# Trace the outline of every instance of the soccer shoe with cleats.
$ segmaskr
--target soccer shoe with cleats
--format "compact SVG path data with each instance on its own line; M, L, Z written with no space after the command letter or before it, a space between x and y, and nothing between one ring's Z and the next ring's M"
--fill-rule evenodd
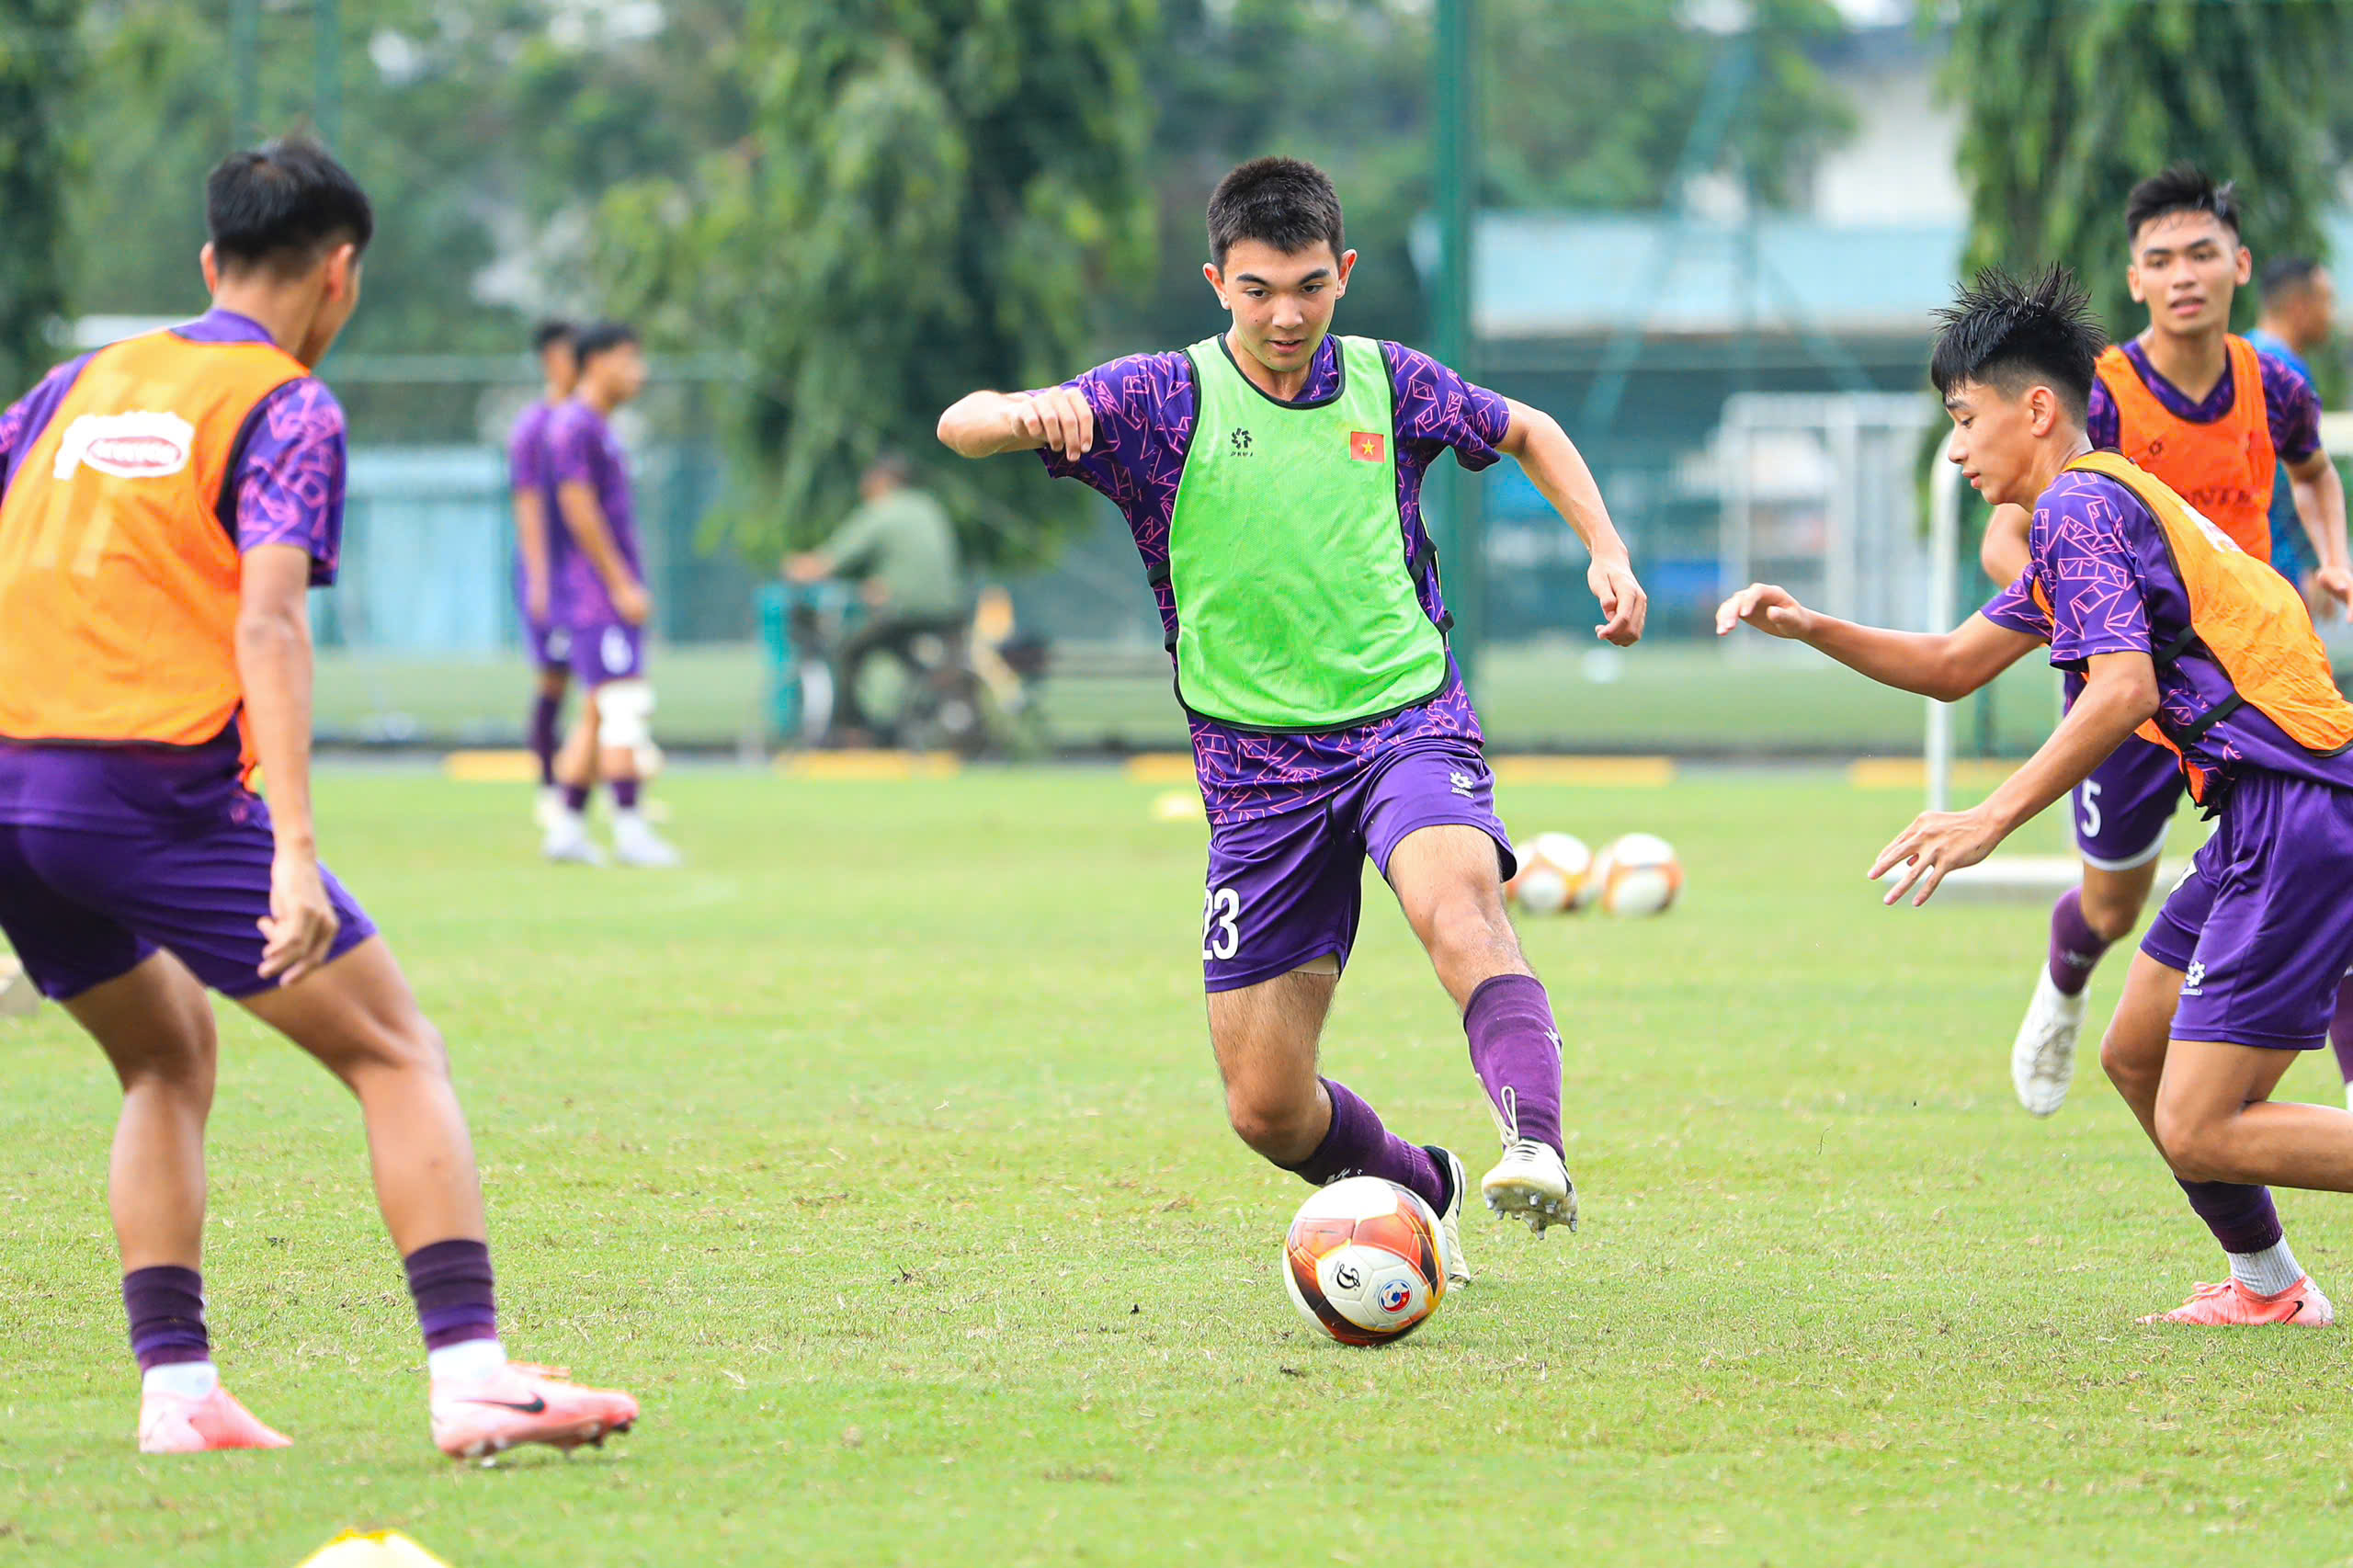
M138 1429L139 1449L143 1454L176 1454L233 1449L267 1449L291 1447L290 1440L254 1417L226 1389L217 1386L199 1399L161 1392L148 1392L142 1395Z
M605 863L605 853L589 838L584 817L563 811L547 830L542 841L542 856L551 862L597 867Z
M1489 1209L1500 1218L1523 1218L1540 1238L1552 1224L1565 1224L1573 1233L1577 1227L1577 1199L1562 1155L1549 1145L1533 1139L1518 1139L1507 1145L1500 1161L1483 1179L1483 1194Z
M1463 1256L1461 1231L1461 1220L1468 1176L1459 1158L1451 1151L1438 1145L1426 1145L1423 1150L1431 1157L1447 1187L1447 1200L1439 1212L1441 1260L1449 1285L1466 1284L1472 1278Z
M613 857L619 865L645 869L670 869L681 864L680 853L641 819L624 818L615 823Z
M579 1387L569 1381L568 1369L510 1362L490 1377L460 1384L437 1379L430 1392L431 1430L435 1443L445 1454L457 1459L483 1459L523 1444L544 1443L566 1451L583 1444L601 1445L607 1435L629 1431L640 1413L636 1400L623 1392Z
M2022 1106L2037 1118L2047 1118L2059 1110L2066 1098L2074 1075L2075 1050L2086 1014L2087 997L2082 993L2071 996L2060 991L2045 969L2040 971L2034 995L2014 1042L2011 1062L2014 1088Z
M2192 1297L2182 1306L2172 1311L2141 1317L2140 1324L2177 1324L2201 1326L2281 1326L2326 1327L2334 1324L2334 1306L2307 1276L2288 1290L2272 1296L2259 1295L2234 1281L2196 1284Z

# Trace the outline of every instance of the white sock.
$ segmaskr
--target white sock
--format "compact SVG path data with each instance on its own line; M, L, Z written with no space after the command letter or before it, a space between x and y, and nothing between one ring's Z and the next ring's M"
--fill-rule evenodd
M632 807L625 809L616 808L613 813L613 825L617 831L640 832L645 829L644 819L639 808Z
M494 1337L468 1340L427 1352L428 1371L433 1381L464 1385L485 1381L506 1367L508 1359L501 1341Z
M163 1393L193 1400L204 1399L219 1387L220 1380L216 1366L209 1361L162 1364L147 1369L142 1376L142 1393Z
M2304 1276L2283 1234L2281 1240L2264 1251L2244 1254L2227 1253L2234 1280L2249 1291L2265 1297L2275 1296L2294 1287Z

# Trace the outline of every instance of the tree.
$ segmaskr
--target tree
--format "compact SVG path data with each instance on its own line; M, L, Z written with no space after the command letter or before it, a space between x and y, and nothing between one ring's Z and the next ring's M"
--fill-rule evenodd
M1050 500L1022 465L937 461L931 425L940 408L973 386L1023 387L1065 377L1082 363L1096 300L1148 255L1152 214L1143 163L1150 119L1141 57L1153 24L1149 0L750 0L733 61L753 109L747 136L704 159L692 178L628 180L608 194L599 227L600 253L618 305L676 344L735 347L747 358L751 385L737 422L756 491L730 508L727 531L754 560L823 532L847 509L861 462L886 446L908 449L963 518L975 551L997 560L1031 554L1081 514L1074 497Z
M0 401L12 400L56 358L49 328L67 312L65 190L73 160L62 128L82 71L73 0L0 0Z
M2353 38L2353 6L2343 0L2289 0L2264 5L2157 0L1964 0L1960 8L1945 84L1965 112L1959 158L1972 202L1966 268L1999 264L2022 271L2060 260L2076 270L2113 334L2130 335L2146 319L2126 291L2123 210L2131 185L2171 162L2189 160L2240 184L2245 238L2259 257L2287 250L2325 256L2320 216L2332 199L2337 164L2327 131L2340 69ZM2251 289L2235 307L2242 324L2254 317Z

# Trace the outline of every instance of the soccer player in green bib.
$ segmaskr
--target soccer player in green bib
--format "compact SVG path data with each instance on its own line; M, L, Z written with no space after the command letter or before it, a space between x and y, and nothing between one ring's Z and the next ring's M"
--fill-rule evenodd
M1503 907L1514 852L1497 818L1477 719L1447 646L1448 617L1418 496L1427 467L1447 449L1474 472L1512 455L1593 553L1588 581L1605 617L1597 634L1621 647L1640 638L1647 603L1588 469L1557 423L1395 343L1329 335L1353 267L1336 190L1312 164L1267 157L1232 170L1211 199L1206 278L1232 325L1186 350L1115 359L1056 388L971 393L940 416L940 440L966 458L1040 449L1051 474L1076 478L1114 500L1129 522L1165 630L1211 830L1202 942L1211 1031L1233 1131L1257 1153L1314 1184L1370 1173L1416 1191L1442 1218L1449 1275L1465 1279L1459 1225L1467 1177L1454 1153L1391 1133L1364 1099L1318 1072L1318 1040L1360 915L1362 858L1370 856L1457 1005L1505 1146L1482 1191L1496 1213L1574 1227L1577 1200L1563 1156L1561 1035Z

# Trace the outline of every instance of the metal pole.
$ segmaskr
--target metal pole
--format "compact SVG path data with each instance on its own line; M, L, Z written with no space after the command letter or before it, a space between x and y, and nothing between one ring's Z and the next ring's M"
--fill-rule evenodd
M1961 476L1949 460L1949 440L1938 445L1936 472L1931 481L1927 625L1932 632L1953 626L1959 546ZM1953 720L1951 705L1929 698L1927 701L1925 759L1927 777L1927 809L1936 812L1950 809L1953 747Z
M1439 0L1436 13L1435 177L1442 254L1431 323L1440 359L1469 379L1474 375L1474 210L1478 188L1477 0ZM1478 482L1455 463L1444 463L1438 469L1442 560L1449 566L1444 590L1454 619L1454 653L1466 682L1474 682L1484 632L1484 552Z
M231 0L230 41L234 93L234 124L233 141L240 146L259 137L258 81L258 20L259 0Z
M333 150L338 142L341 118L341 85L340 63L341 24L338 0L313 0L314 48L314 125L322 140Z

